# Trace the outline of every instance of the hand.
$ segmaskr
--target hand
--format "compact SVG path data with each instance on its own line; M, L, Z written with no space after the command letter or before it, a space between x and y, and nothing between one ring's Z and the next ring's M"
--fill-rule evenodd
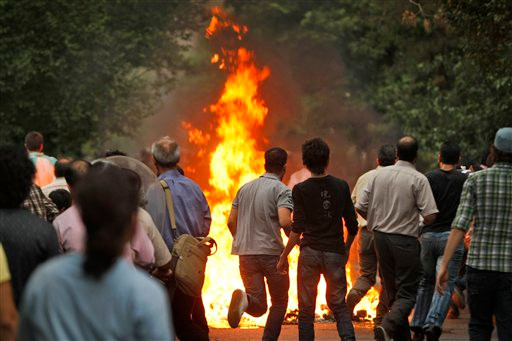
M448 277L448 273L446 267L441 266L441 267L438 273L436 281L436 289L440 294L444 294L444 292L447 287Z
M171 269L162 270L157 268L151 273L152 275L161 281L166 284L171 280L173 273Z
M281 256L278 263L276 267L277 268L277 272L281 274L287 274L288 272L288 261L286 256L282 255Z

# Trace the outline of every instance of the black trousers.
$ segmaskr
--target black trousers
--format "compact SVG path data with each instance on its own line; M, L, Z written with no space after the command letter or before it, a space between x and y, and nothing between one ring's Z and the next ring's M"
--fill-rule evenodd
M172 303L173 322L175 328L176 336L182 341L205 341L209 340L208 333L208 329L202 298L189 296L184 293L178 288L175 288Z
M390 234L374 231L374 243L377 254L379 264L379 268L387 293L388 305L391 310L383 316L382 326L390 333L394 340L399 341L403 340L407 341L411 339L408 317L412 310L415 304L417 292L422 273L422 268L420 256L420 244L417 238L402 235Z

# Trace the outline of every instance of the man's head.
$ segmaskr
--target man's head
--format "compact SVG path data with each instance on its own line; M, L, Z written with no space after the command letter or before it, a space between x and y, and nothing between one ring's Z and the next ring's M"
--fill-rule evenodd
M66 170L69 166L72 160L63 158L64 159L60 159L55 163L54 168L55 177L59 178L60 177L65 177L66 171Z
M71 190L73 191L88 172L91 167L91 165L87 160L78 159L71 162L68 166L65 171L65 176L66 182Z
M28 133L25 137L25 146L29 152L42 152L43 148L44 141L43 136L41 133L34 131Z
M317 175L324 174L329 162L330 149L326 142L320 138L313 138L313 139L306 140L302 146L302 155L303 163L310 172Z
M492 150L494 155L494 162L496 163L501 162L512 163L512 127L506 127L498 130L496 134Z
M151 151L155 164L159 170L171 169L176 167L180 160L180 148L176 141L167 136L165 136L154 142L151 148Z
M283 149L278 147L274 147L267 150L264 155L265 161L265 168L266 172L278 175L281 179L284 175L286 170L287 156L288 158L287 152Z
M386 145L382 145L379 149L378 153L378 157L377 161L379 166L384 167L390 166L395 164L396 160L396 150L395 146L387 144Z
M460 156L461 152L460 148L457 144L449 142L444 142L441 147L440 150L439 158L439 162L448 165L457 165L460 161Z
M61 213L71 206L72 202L72 198L70 193L67 190L63 189L59 189L52 191L48 196L57 207L60 213Z
M28 157L25 149L20 146L10 145L12 146L2 145L0 149L0 208L19 208L28 195L30 190L35 172L35 167Z
M418 146L418 142L414 137L410 136L404 136L398 141L397 148L397 156L399 160L405 161L413 163L417 160Z

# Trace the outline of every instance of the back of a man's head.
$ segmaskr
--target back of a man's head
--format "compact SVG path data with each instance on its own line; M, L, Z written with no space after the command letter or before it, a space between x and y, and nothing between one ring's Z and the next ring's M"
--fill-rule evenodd
M38 152L42 150L44 141L43 136L41 133L34 131L28 133L25 137L25 145L28 150L32 152Z
M155 161L159 166L169 168L173 168L179 163L180 159L180 148L176 141L167 136L159 139L158 141L154 142L151 148L151 152Z
M69 159L63 158L61 159L60 159L55 163L54 168L55 177L65 177L66 171L67 167L68 168L72 161Z
M75 188L81 180L88 172L91 167L91 165L87 160L78 159L71 162L68 166L65 171L65 176L66 182L70 188Z
M407 161L412 163L416 160L418 151L418 142L414 137L410 136L404 136L398 141L397 148L397 155L399 160Z
M12 146L2 145L0 149L0 208L19 208L29 193L35 172L35 167L28 157L26 150L20 146Z
M380 166L384 167L394 165L394 164L396 160L396 150L395 146L387 144L386 145L382 145L379 149L378 154L378 162Z
M287 152L283 149L279 147L274 147L267 150L264 155L265 161L265 170L269 173L277 174L281 174L283 171L287 162L287 158L288 156Z
M440 150L440 162L441 162L448 165L454 165L458 164L460 160L460 156L461 152L460 148L457 144L450 142L444 142L441 147Z
M330 151L329 147L325 141L320 138L314 138L312 139L306 140L302 146L302 155L303 163L310 172L314 174L323 174L328 165L329 161Z

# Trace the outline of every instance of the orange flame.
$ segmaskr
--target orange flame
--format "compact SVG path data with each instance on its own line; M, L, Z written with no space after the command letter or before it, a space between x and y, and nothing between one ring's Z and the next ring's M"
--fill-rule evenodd
M258 68L254 62L254 53L242 47L231 50L222 48L220 53L215 53L211 59L211 63L219 63L219 68L229 72L221 94L217 102L209 106L209 112L215 117L215 135L219 142L210 156L210 174L209 183L211 190L205 193L210 204L212 213L212 224L210 234L218 243L218 252L208 260L203 296L208 324L213 327L228 328L227 313L232 290L243 287L238 268L238 257L230 255L232 237L226 225L228 215L231 208L231 202L239 188L244 184L256 178L264 172L263 161L263 152L260 147L267 141L264 137L259 137L269 110L259 95L259 88L262 82L269 77L270 71L268 67ZM205 36L209 39L220 31L231 30L240 41L248 31L246 26L233 23L221 9L217 7L212 10L213 14ZM289 310L294 310L298 307L296 282L298 255L297 247L290 255L290 285ZM189 123L183 122L183 127L188 130L189 141L199 147L198 157L203 156L205 147L211 140L211 136L194 127ZM325 299L326 287L323 278L319 286L316 313L321 316L328 311ZM255 318L245 314L240 325L247 327L264 325L268 315ZM375 299L366 298L355 308L374 312L377 304ZM347 277L350 286L350 269L347 267Z

